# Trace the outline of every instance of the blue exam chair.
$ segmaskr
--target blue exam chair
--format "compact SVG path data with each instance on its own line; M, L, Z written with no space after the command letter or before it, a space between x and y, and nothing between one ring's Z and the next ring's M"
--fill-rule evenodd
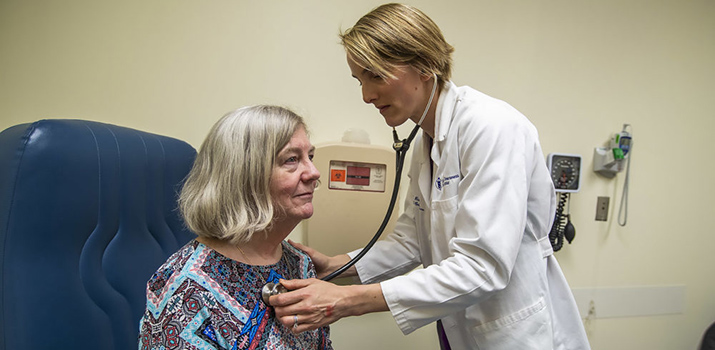
M137 349L138 322L144 311L146 282L166 258L196 236L185 228L177 209L177 193L194 160L196 152L189 144L176 139L103 123L78 120L43 120L33 123L14 126L0 133L0 350L65 349Z

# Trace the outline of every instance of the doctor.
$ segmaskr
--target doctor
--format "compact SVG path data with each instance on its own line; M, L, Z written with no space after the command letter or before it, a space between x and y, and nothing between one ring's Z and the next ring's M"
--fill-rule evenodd
M445 40L436 24L418 9L403 4L387 4L374 9L341 35L351 73L361 86L363 100L377 108L389 126L398 126L410 120L421 125L422 133L414 140L412 161L408 175L411 180L404 211L391 234L374 246L346 275L357 275L363 285L340 286L314 279L281 281L291 292L271 297L277 316L283 324L299 332L318 328L344 317L389 310L404 335L436 321L442 349L590 349L571 291L550 246L548 234L556 207L555 193L547 170L535 127L512 106L466 86L459 87L450 81L452 48ZM358 252L330 257L296 243L312 257L321 277L341 266ZM419 264L425 268L412 271ZM433 102L429 103L435 85Z

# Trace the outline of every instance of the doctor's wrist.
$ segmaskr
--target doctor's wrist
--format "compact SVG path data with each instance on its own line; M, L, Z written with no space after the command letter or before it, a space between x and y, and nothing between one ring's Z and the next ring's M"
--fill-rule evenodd
M332 272L337 270L343 266L350 261L350 257L346 254L342 254L330 258L329 269L328 273L332 273ZM352 277L357 275L357 271L354 265L348 269L338 277Z
M367 285L353 285L347 287L347 297L343 299L348 303L347 308L348 312L347 313L352 316L358 316L374 312L389 311L389 308L384 298L380 284L371 284Z

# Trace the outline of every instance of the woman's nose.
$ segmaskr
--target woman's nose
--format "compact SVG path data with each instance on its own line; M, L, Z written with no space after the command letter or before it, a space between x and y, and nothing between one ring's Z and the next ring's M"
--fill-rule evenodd
M319 179L320 177L320 173L311 160L307 164L307 168L303 175L304 176L303 180L307 182L310 181L315 181Z
M362 91L363 101L368 104L373 103L376 99L377 95L374 91L374 89L369 88L365 83L362 87Z

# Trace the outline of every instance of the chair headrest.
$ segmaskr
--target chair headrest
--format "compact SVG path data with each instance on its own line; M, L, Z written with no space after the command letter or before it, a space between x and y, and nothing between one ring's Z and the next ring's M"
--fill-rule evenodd
M176 139L109 124L80 120L42 120L34 123L15 126L0 132L0 267L0 349L61 348L86 349L95 348L135 349L137 345L138 322L145 308L145 286L152 273L174 252L195 236L185 228L177 209L178 191L192 165L196 152L188 143Z

